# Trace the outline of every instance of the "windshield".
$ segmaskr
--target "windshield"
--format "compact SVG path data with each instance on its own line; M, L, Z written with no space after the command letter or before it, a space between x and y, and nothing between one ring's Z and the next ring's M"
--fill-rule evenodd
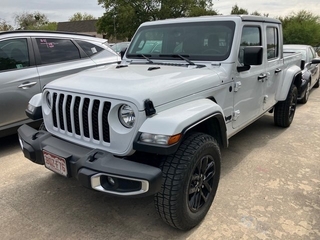
M193 60L202 60L219 61L227 59L230 53L234 34L235 23L231 21L210 21L208 22L181 23L145 26L141 27L136 34L126 54L127 58L143 58L142 54L150 59L178 59L177 55L183 56Z

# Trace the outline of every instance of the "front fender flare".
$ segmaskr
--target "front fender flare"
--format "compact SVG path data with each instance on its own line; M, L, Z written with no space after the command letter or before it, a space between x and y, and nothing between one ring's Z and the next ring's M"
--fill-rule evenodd
M140 128L137 136L134 142L134 150L165 154L170 154L174 152L180 144L181 140L176 144L172 146L159 146L143 143L138 140L141 133L146 133L164 135L171 136L182 133L184 136L187 132L203 122L211 118L217 118L221 129L222 142L224 146L227 145L226 127L222 108L217 104L211 100L207 99L200 99L177 106L158 113L150 118L147 118Z

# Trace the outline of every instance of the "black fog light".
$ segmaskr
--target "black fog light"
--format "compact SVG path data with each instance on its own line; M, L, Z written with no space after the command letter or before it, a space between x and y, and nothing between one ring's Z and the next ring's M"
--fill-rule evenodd
M100 181L101 186L105 189L108 190L114 190L118 188L118 179L114 177L108 176L101 176Z
M112 186L114 186L116 183L115 179L109 176L107 178L108 183Z

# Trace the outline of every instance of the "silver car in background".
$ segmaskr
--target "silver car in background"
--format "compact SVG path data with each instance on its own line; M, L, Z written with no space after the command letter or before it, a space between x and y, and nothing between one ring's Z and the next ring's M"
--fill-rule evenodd
M312 46L308 45L290 44L285 44L287 45L283 45L284 50L284 53L289 53L298 52L302 54L302 59L305 63L304 68L302 71L303 75L303 81L305 81L301 84L305 85L305 87L300 88L305 90L303 91L298 93L298 98L301 103L305 103L307 102L309 97L310 91L313 88L318 88L320 84L320 59L319 57Z
M0 33L0 137L15 133L16 128L23 124L33 121L26 116L25 110L29 101L35 94L40 93L42 88L51 81L64 76L76 73L83 70L94 67L107 64L114 64L121 61L120 57L109 46L107 40L93 37L86 35L70 33L45 31L9 31Z

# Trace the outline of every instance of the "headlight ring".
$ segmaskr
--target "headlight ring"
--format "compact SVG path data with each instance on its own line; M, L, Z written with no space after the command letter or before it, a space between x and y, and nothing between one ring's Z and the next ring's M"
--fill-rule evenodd
M132 128L134 126L135 120L135 114L133 110L129 105L125 104L121 105L118 112L118 116L119 120L124 127L128 128Z

